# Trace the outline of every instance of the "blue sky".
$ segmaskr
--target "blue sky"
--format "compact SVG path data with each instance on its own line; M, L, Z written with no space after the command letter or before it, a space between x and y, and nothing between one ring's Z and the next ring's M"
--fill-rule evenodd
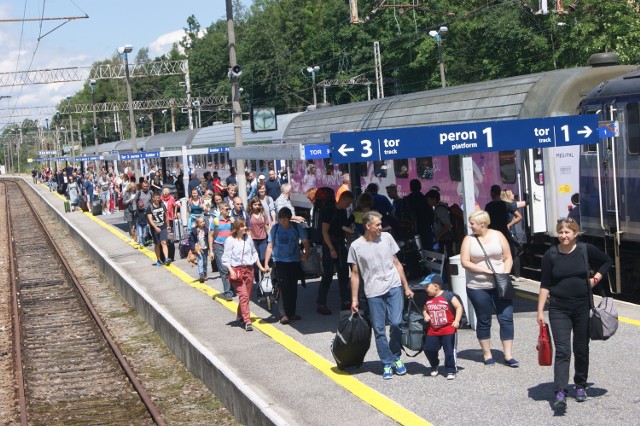
M48 21L43 23L33 22L0 23L0 72L7 72L80 66L89 66L95 61L112 56L118 47L127 44L134 45L133 58L140 47L149 47L151 57L162 54L170 49L172 42L179 39L188 16L195 15L203 28L220 19L226 19L225 0L186 0L180 1L150 0L0 0L0 19L41 18L44 3L44 17L82 16L86 13L90 18L71 21L47 35L38 44L37 37L51 30L64 21ZM57 83L53 84L16 87L0 87L0 95L11 95L11 99L0 99L0 109L54 105L69 94L73 94L81 87L82 83ZM0 114L0 127L10 121L21 121L18 117L12 120L5 118L6 110ZM250 5L253 0L243 0L244 5Z

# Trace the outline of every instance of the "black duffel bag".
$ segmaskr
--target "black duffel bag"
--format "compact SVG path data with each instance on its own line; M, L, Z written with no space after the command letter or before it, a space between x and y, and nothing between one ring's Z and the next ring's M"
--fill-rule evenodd
M363 315L362 310L357 314L347 310L340 311L340 316L338 329L331 346L331 350L338 368L342 369L353 366L358 367L362 364L371 344L371 326L369 322Z

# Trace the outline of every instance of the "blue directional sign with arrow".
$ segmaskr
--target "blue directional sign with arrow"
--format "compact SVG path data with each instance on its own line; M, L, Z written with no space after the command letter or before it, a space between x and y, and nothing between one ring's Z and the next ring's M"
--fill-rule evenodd
M513 150L587 144L594 144L599 141L598 128L598 120L596 115L576 115L545 118L510 120L424 127L401 128L331 134L331 155L334 163L348 163L434 156L443 156L484 152Z

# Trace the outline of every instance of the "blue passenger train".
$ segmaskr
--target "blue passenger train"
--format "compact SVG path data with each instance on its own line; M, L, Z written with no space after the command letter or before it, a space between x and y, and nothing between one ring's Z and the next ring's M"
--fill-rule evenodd
M607 127L610 137L602 138L598 144L583 146L580 155L580 204L581 224L587 237L603 246L615 261L615 291L623 293L637 293L640 274L640 71L634 71L601 83L589 93L581 103L581 112L587 114L597 114L601 122L610 123Z
M293 145L330 144L330 133L416 126L432 126L472 122L549 117L584 113L597 114L614 132L617 121L617 132L594 145L476 154L472 156L476 200L483 207L489 200L489 187L496 183L529 201L524 211L525 222L517 228L518 238L527 245L528 263L534 270L536 262L556 237L555 226L558 218L570 215L580 219L585 232L584 236L607 251L616 262L609 284L612 292L633 295L639 290L640 262L640 122L640 70L636 65L618 65L616 53L594 54L590 59L590 66L559 70L414 93L278 116L278 130L251 134L248 122L243 123L243 136L249 144L271 149L255 149L261 155L245 156L251 169L262 172L269 168L283 169L294 190L292 200L296 208L311 208L304 192L311 187L330 186L336 188L341 184L341 174L348 172L360 177L355 186L365 187L369 183L377 183L381 189L392 183L398 185L400 194L406 193L410 179L420 179L424 191L434 186L440 187L442 200L450 204L461 202L461 162L459 156L414 158L345 165L332 164L331 158L309 159L293 156ZM229 162L226 151L215 149L234 146L233 124L225 124L200 129L152 136L146 140L145 150L160 150L160 157L174 155L173 161L181 161L177 150L184 149L193 154L193 162L203 165ZM115 151L130 152L130 146L124 141L117 145Z

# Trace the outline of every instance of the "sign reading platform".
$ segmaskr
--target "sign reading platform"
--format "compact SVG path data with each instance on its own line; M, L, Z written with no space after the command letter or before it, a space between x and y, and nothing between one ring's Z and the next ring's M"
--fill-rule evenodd
M119 159L120 161L127 160L139 159L152 158L159 158L160 156L160 152L145 152L147 151L142 152L125 154L119 154Z
M593 144L599 142L597 115L579 115L542 118L470 123L440 126L401 128L331 134L331 155L334 163L349 163L434 156L460 155L481 152L515 150L535 148L547 148L570 145Z

